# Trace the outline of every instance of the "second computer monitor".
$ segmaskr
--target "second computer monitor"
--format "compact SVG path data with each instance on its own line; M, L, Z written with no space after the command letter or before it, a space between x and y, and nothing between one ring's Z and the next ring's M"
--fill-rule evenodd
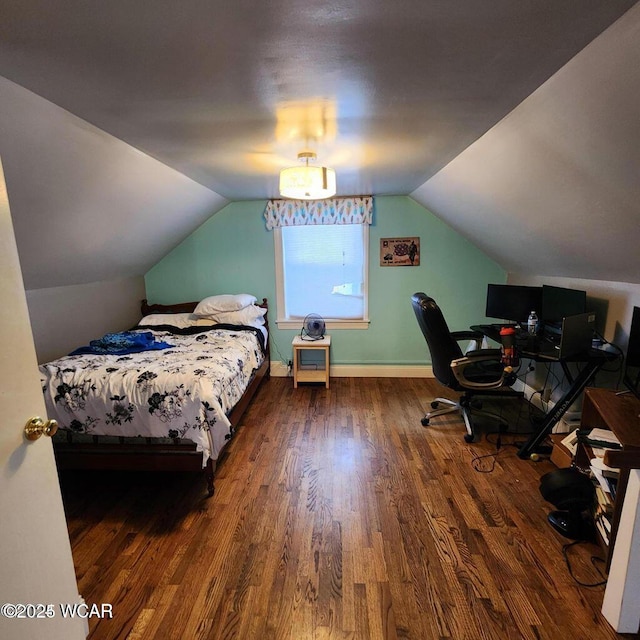
M586 292L581 290L558 287L547 285L542 285L541 318L543 322L548 324L559 323L566 317L581 314L586 312Z
M623 382L625 386L640 399L640 307L634 307L629 335L628 345L627 349Z

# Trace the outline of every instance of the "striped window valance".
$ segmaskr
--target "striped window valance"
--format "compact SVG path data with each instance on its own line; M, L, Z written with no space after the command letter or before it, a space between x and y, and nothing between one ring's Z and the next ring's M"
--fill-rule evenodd
M268 231L278 227L302 225L366 224L371 224L373 211L373 196L362 196L361 197L335 198L314 201L296 200L270 200L267 205L264 214Z

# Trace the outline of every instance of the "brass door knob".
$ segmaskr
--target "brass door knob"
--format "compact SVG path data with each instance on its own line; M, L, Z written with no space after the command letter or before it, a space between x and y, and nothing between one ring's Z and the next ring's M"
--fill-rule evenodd
M56 433L58 429L58 424L56 420L50 420L44 421L39 417L34 417L29 420L25 426L24 430L26 438L31 441L34 441L41 437L43 434L50 437Z

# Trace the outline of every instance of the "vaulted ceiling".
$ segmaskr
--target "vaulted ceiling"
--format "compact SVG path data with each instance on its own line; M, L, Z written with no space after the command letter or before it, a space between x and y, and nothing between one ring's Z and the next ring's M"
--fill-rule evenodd
M321 162L336 169L339 194L409 194L471 238L508 270L520 270L524 260L495 228L515 220L514 232L545 241L544 232L530 218L530 189L544 190L543 166L530 167L525 159L520 169L536 168L537 175L523 177L513 159L519 127L547 127L544 143L527 131L532 155L553 146L565 124L588 116L566 96L557 123L552 97L539 99L532 110L518 112L584 49L636 3L630 0L533 0L528 2L451 0L336 0L312 4L304 0L181 0L85 2L78 0L4 0L0 28L0 76L71 113L92 130L107 133L184 177L171 197L186 199L179 221L169 212L158 221L156 207L147 202L126 212L126 220L149 232L123 273L140 273L226 201L277 197L279 169L295 164L298 151L311 147ZM46 273L47 254L30 264L46 200L33 195L39 178L23 174L30 160L19 140L35 135L24 112L24 98L6 83L1 85L0 151L7 174L17 239L28 287L55 286L82 276ZM72 253L86 238L82 225L92 228L90 203L82 201L88 220L75 215L78 232L69 234L68 210L57 185L57 224L49 223L60 253ZM611 90L617 103L609 106L614 119L625 89L613 76L593 85L574 88L600 118L598 97ZM67 151L60 140L55 149L64 156L42 173L41 187L54 183L63 163L73 161L73 144ZM555 264L550 250L552 275L583 275L584 259ZM579 215L585 214L585 195L565 194L562 205ZM84 278L100 279L119 276L118 268L102 267ZM628 55L613 44L599 52L597 59ZM101 224L100 232L116 248L122 235ZM640 282L640 274L625 276L615 264L606 268L617 279ZM574 76L564 76L553 89L553 96L563 95ZM609 134L626 149L623 131L611 122ZM156 166L151 183L155 191L168 180ZM486 171L493 167L507 173L511 184ZM597 166L590 166L586 180L602 177ZM545 226L554 212L543 210L538 217ZM626 186L627 175L614 181L616 189ZM124 173L131 154L114 172ZM502 142L491 135L504 126ZM89 198L90 185L82 185L82 197ZM635 89L635 77L620 80ZM490 192L503 190L494 205ZM630 123L638 148L637 125ZM123 196L102 193L101 200ZM570 154L565 141L558 151ZM105 145L95 140L97 155ZM634 11L632 33L639 21ZM603 219L609 203L602 201ZM68 230L56 236L56 226ZM494 227L493 237L482 229Z

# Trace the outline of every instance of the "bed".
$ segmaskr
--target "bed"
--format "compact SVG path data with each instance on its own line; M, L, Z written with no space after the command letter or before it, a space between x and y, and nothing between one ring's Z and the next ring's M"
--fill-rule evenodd
M261 384L269 375L270 362L266 298L260 304L251 296L253 302L236 311L195 315L208 300L241 296L214 296L203 301L166 305L142 303L142 321L130 331L107 335L61 358L40 366L41 381L49 418L57 420L59 428L53 439L58 469L83 469L204 471L209 496L213 495L215 467L225 447L239 426L241 417Z

